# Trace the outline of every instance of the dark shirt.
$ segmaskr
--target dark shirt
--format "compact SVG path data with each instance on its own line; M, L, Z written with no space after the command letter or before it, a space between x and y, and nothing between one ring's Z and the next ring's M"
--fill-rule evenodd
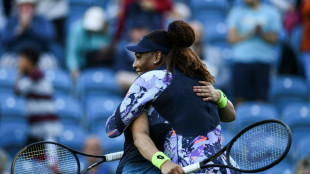
M55 34L54 28L51 22L41 16L34 16L31 22L31 25L20 35L17 34L17 27L19 24L19 19L17 15L13 16L8 20L6 25L3 30L1 36L1 42L4 47L5 47L6 51L13 52L17 52L22 48L31 46L39 50L40 51L47 51L54 40Z

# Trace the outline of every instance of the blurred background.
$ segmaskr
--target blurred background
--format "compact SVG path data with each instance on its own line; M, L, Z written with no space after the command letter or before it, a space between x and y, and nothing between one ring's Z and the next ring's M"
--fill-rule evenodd
M195 31L197 39L192 47L205 63L216 79L214 86L222 90L235 105L237 116L235 123L222 123L223 144L227 143L235 134L249 124L265 119L280 119L290 126L293 134L293 143L289 154L279 165L260 173L269 174L290 174L297 173L297 169L310 171L310 103L310 13L309 0L17 0L13 1L1 0L0 5L0 166L0 172L9 172L12 159L20 149L26 145L35 125L57 120L61 125L61 132L54 137L55 141L79 151L103 154L122 150L124 140L123 136L113 139L108 138L105 132L105 122L117 107L131 84L137 76L132 66L134 55L126 50L125 46L138 42L143 35L154 29L167 29L169 22L178 19L184 20L191 24ZM47 96L36 93L41 87L30 85L28 92L19 94L16 89L22 87L21 78L28 78L32 84L36 82L36 78L22 71L20 59L25 48L30 48L39 53L39 60L35 66L43 73L43 79L53 87ZM103 164L107 173L115 173L117 162ZM42 121L39 116L49 114L53 109L53 116ZM52 100L52 105L42 102L42 98ZM84 158L82 168L89 162ZM28 121L34 114L37 120ZM259 3L259 8L255 8L255 3ZM264 33L267 38L263 38Z

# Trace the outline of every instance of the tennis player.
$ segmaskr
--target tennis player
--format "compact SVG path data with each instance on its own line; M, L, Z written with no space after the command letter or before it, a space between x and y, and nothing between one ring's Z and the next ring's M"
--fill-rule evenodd
M127 129L124 131L126 142L125 142L123 159L121 159L117 169L117 173L133 173L137 174L142 173L161 173L161 171L150 162L143 157L135 146L134 141L132 135L131 129ZM166 135L172 130L170 124L161 117L159 115L153 107L148 109L144 109L149 111L149 117L145 111L138 117L142 117L148 119L147 127L149 132L154 133L151 135L147 135L148 140L150 140L150 147L154 148L156 151L160 151L158 149L164 150L163 146ZM136 54L136 59L133 66L137 71L139 75L140 74L145 73L144 72L158 68L159 64L156 62L153 63L154 60L151 58L143 56L141 59L139 53ZM199 95L203 96L208 94L202 90ZM174 162L169 164L175 167L177 166ZM207 89L207 86L203 87L196 87L198 88ZM165 52L160 56L167 56ZM160 48L153 48L156 50L160 50ZM202 85L205 85L206 82L202 82Z
M157 69L142 74L138 77L129 90L128 94L115 112L107 121L106 131L110 137L114 137L118 136L125 131L125 137L128 131L133 137L135 144L143 156L161 170L162 173L184 173L180 166L184 166L201 161L211 156L221 149L221 132L220 121L233 121L235 117L234 107L222 92L213 88L210 84L214 83L214 79L199 58L189 47L193 44L195 37L193 30L188 24L182 21L174 21L169 26L168 32L164 31L155 31L148 34L136 45L127 47L127 49L136 53L136 60L153 60L140 67L135 67L138 73L144 72L143 68L147 67L151 64L156 64ZM143 112L144 110L148 110L148 116L162 117L170 123L165 126L162 124L157 129L152 129L152 117L147 118ZM203 95L208 102L202 100L193 93L193 86L199 86L199 81L206 81L207 88L202 88L194 87L194 91L199 92L208 92ZM228 169L213 168L200 171L198 173L237 173ZM223 155L214 160L216 163L225 164L226 160ZM125 143L125 154L126 152L126 141ZM126 163L123 169L127 167ZM172 126L173 130L169 127Z

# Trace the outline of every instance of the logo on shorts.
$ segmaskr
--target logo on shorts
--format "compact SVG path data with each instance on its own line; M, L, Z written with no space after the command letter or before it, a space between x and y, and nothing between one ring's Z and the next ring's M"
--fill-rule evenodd
M163 159L165 158L161 155L159 155L158 154L157 159Z

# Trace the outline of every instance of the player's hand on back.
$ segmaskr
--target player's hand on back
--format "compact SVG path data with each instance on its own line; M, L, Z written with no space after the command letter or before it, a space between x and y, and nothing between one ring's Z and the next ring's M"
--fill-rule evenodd
M184 174L184 172L182 168L182 167L177 164L170 161L166 161L166 162L162 164L161 168L161 172L164 174Z
M216 90L210 82L203 81L199 81L199 84L200 82L201 86L195 86L194 85L193 90L196 94L198 96L202 97L203 101L205 101L216 102L220 100L220 95L219 91Z

